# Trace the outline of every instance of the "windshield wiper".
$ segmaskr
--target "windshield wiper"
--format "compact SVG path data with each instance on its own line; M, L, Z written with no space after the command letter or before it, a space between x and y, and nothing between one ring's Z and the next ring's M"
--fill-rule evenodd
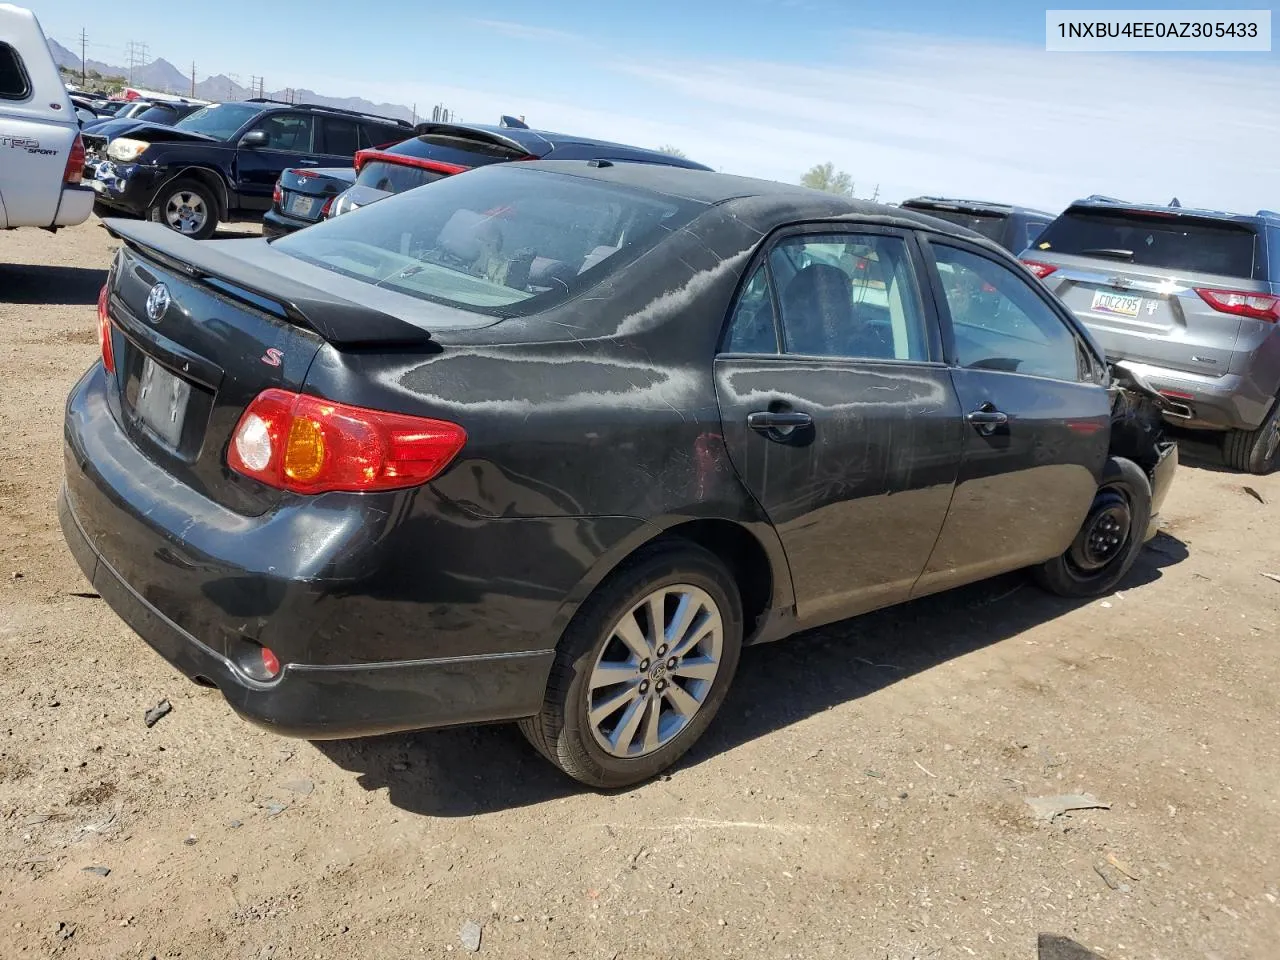
M1133 261L1134 256L1134 251L1126 249L1114 248L1089 248L1081 251L1081 255L1105 257L1121 260Z

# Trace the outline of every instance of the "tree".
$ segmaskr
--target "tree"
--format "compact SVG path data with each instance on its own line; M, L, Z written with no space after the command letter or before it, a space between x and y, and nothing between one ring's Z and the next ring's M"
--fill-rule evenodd
M854 184L849 174L843 171L837 171L831 162L813 166L801 179L801 184L807 187L850 198L854 197Z
M687 155L680 149L672 145L667 144L657 147L657 151L661 153L683 159L687 159Z

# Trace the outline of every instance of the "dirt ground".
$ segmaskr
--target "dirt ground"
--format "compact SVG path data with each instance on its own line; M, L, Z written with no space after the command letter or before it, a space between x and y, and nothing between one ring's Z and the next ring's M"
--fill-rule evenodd
M215 691L191 685L154 654L93 595L63 545L55 517L63 397L96 355L94 304L113 243L96 220L55 236L34 230L0 234L0 852L0 958L400 958L467 954L460 930L470 921L482 927L481 956L516 958L832 958L870 960L1085 957L1037 936L1067 937L1110 960L1274 959L1280 939L1280 584L1262 574L1280 574L1280 476L1247 478L1185 457L1166 509L1167 531L1147 548L1121 593L1083 605L1050 598L1014 575L748 652L727 705L705 740L668 778L611 796L580 790L534 755L512 727L492 727L323 744L281 739L238 721ZM1024 798L1079 792L1110 805L1037 822ZM174 710L149 729L143 711L167 697Z

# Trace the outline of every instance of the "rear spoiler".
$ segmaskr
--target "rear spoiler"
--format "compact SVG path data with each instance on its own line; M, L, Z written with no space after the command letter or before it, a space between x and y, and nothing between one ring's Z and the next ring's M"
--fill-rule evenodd
M474 141L504 148L531 157L545 155L545 150L540 154L531 149L528 143L491 129L460 124L433 122L420 122L413 129L414 136L441 136Z
M430 332L392 315L330 294L225 251L222 241L199 241L178 234L163 224L106 218L104 225L111 235L123 241L126 246L194 280L262 309L263 303L278 306L280 315L296 324L313 330L330 343L340 347L375 346L419 346L431 341Z

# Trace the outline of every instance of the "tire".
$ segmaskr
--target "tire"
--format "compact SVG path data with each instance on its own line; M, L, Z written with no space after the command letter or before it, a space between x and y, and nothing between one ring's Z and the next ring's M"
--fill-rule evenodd
M1276 466L1277 455L1280 451L1280 399L1278 399L1261 425L1253 431L1233 430L1226 435L1223 445L1223 457L1227 465L1233 469L1259 475L1270 473Z
M723 564L711 552L686 541L667 539L642 550L606 579L581 606L560 640L540 714L519 723L522 733L540 753L572 778L591 787L611 789L636 785L670 767L694 744L713 719L730 686L739 661L742 642L741 603L737 586ZM683 638L669 637L673 646L666 657L698 636L706 638L687 649L669 674L671 659L659 659L648 629L648 597L669 589L664 605L664 639L683 611L681 597L687 597L689 623ZM718 650L703 614L713 607L720 624ZM631 645L622 641L619 629L630 622ZM590 716L591 707L604 712L613 701L617 710ZM641 650L651 655L648 665L642 672ZM698 670L706 679L691 678L683 670ZM657 725L650 728L655 703L658 710Z
M219 225L217 204L212 192L205 184L193 179L179 179L165 185L157 195L147 214L147 220L161 223L182 234L198 240L207 239L213 235Z
M1072 598L1091 598L1109 594L1131 569L1142 547L1151 515L1151 488L1148 478L1137 464L1128 459L1113 457L1107 461L1099 487L1085 521L1072 544L1062 555L1032 569L1032 576L1043 589L1060 596ZM1118 538L1119 542L1106 542Z

